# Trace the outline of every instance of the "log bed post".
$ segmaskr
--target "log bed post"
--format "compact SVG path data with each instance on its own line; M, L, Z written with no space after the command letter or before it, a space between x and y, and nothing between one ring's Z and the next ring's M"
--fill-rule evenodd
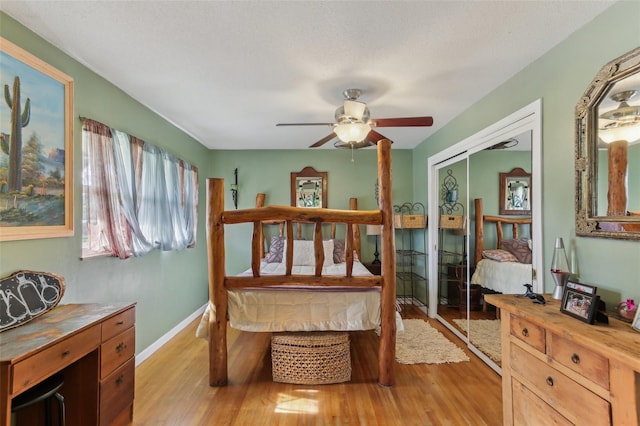
M353 248L356 252L360 261L362 259L361 248L361 242L359 225L356 224L351 226L352 229L353 239L352 239L354 247ZM358 210L357 198L349 198L349 210Z
M260 247L259 256L261 260L265 255L265 246L264 229L261 223L258 230L259 235ZM264 206L266 194L262 193L258 193L256 196L256 201L255 206L256 208Z
M208 178L207 183L207 205L209 210L207 214L207 237L208 259L209 303L209 386L225 386L228 382L227 359L227 292L224 284L225 276L225 259L223 214L224 210L224 179Z
M484 245L484 237L483 214L483 207L481 198L474 199L475 211L475 242L474 261L474 265L477 265L482 258L482 253Z
M392 386L395 382L394 368L395 358L396 330L395 315L396 281L395 242L394 237L392 189L391 174L391 141L384 139L377 142L378 160L379 205L382 213L381 239L382 245L381 251L382 257L381 322L380 342L378 354L379 384L383 386Z

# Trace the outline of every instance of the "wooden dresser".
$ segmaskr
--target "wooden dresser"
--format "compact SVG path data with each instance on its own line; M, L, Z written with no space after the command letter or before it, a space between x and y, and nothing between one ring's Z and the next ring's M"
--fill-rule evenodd
M560 302L546 295L547 305L534 304L531 299L513 295L485 295L486 301L502 310L501 325L502 359L503 415L505 425L540 425L544 424L569 425L640 425L640 334L631 329L629 324L610 318L610 324L587 324L560 312Z
M64 385L59 392L65 397L66 421L67 426L82 425L118 425L131 423L133 415L135 364L134 358L135 344L135 304L115 305L80 304L76 305L61 305L25 325L0 333L0 425L7 426L11 425L11 399L55 373L61 372L64 377ZM30 425L41 421L42 411L39 407L18 412L17 425Z

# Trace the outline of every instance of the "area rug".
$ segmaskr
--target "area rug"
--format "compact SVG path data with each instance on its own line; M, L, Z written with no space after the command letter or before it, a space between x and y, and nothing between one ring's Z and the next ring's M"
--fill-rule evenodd
M430 364L455 363L458 362L469 361L469 359L462 349L449 340L441 333L426 322L426 321L419 319L403 319L404 331L397 333L396 342L396 362L403 364L419 364L423 363Z
M469 329L470 342L481 351L494 361L500 363L501 359L500 320L470 320ZM467 319L453 319L454 323L463 330L467 330Z

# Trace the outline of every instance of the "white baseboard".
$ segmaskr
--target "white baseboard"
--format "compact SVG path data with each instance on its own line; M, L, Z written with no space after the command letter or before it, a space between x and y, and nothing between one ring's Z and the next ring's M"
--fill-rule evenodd
M135 357L135 363L136 367L143 362L186 327L194 320L202 315L207 305L207 304L204 305L178 324L165 334L141 352Z

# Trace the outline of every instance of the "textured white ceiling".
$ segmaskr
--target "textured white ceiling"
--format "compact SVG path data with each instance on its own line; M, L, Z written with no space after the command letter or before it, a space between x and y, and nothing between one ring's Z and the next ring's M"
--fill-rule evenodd
M331 127L275 127L277 122L330 122L341 101L344 88L360 88L374 118L432 115L435 123L431 128L382 128L377 130L394 141L394 148L412 148L464 110L610 6L613 1L251 1L1 1L0 9L212 149L303 149L331 132Z

